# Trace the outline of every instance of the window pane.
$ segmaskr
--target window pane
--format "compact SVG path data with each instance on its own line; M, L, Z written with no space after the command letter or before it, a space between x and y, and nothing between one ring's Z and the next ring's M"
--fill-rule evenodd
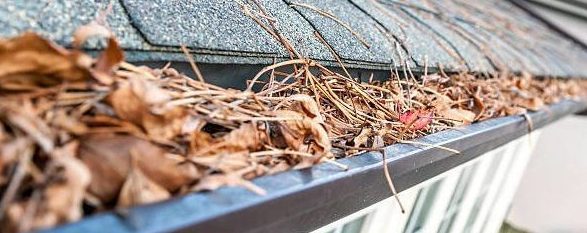
M419 193L415 204L411 213L410 218L408 222L404 231L406 233L412 233L421 231L424 226L425 226L430 210L434 203L441 184L443 180L439 180L427 187L421 189Z
M341 233L360 233L366 218L366 215L347 223L344 225L342 230Z
M491 184L495 176L492 172L496 171L503 157L503 151L501 151L493 160L491 164L489 170L490 172L486 174L486 177L484 178L482 190L476 200L473 208L469 216L465 227L465 231L469 231L470 229L477 220L479 212L484 201Z
M451 229L454 221L460 209L460 206L464 198L467 189L470 183L478 165L476 162L475 164L466 168L462 171L454 191L448 206L447 207L446 214L443 218L441 225L438 231L440 233L449 232Z

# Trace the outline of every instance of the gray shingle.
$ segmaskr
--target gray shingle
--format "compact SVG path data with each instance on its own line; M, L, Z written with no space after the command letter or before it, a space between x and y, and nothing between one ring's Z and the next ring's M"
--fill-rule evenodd
M427 25L430 29L434 31L437 36L448 43L458 55L467 65L468 69L482 72L489 72L494 71L494 68L477 46L467 40L456 32L451 29L452 24L440 19L435 15L422 11L404 8L411 16L416 18L423 23Z
M303 15L318 31L322 36L333 48L339 56L345 59L351 60L382 63L391 63L394 46L381 30L377 28L377 23L350 3L346 1L334 0L317 0L291 1L287 0L288 3L299 3L306 4L333 15L338 19L348 25L358 36L354 35L346 28L336 21L308 8L295 5L295 9ZM361 42L361 38L366 42L367 46Z
M107 2L102 2L91 0L80 0L76 1L60 0L23 1L17 0L8 0L0 4L0 23L3 36L14 36L22 32L30 30L38 32L44 36L63 44L70 44L74 30L80 26L86 24L95 19L100 10L104 10L107 6ZM118 37L123 47L131 49L139 49L145 47L145 42L136 30L131 27L123 8L117 1L113 1L112 13L110 13L107 21L111 29ZM90 41L87 46L91 48L95 48L99 46L98 41Z
M583 48L507 1L403 0L259 0L275 20L278 30L303 56L323 61L327 65L337 65L333 55L313 34L316 29L342 58L349 68L388 69L391 62L396 68L402 66L400 57L405 58L411 68L422 68L426 61L431 69L440 66L452 71L460 71L469 68L476 72L492 71L494 67L516 71L528 71L536 75L551 76L587 76L587 51ZM97 0L44 0L34 1L4 0L0 6L0 37L11 37L30 29L64 45L71 44L73 31L80 26L91 21L112 1L113 11L106 15L108 24L121 43L131 61L144 61L159 60L186 61L178 46L185 44L192 47L197 62L225 64L266 64L287 59L288 54L281 44L243 13L237 1L211 0L185 0L163 1L115 0L111 1ZM363 44L345 28L335 21L304 7L289 7L292 2L306 3L330 13L347 24L363 38L369 46ZM98 40L90 40L85 48L98 49L104 45ZM258 10L251 1L240 0L245 4L249 4L253 10Z
M128 12L133 23L142 33L151 44L162 46L172 46L185 45L196 48L203 48L211 50L237 51L261 53L283 53L281 46L268 33L242 12L240 6L234 1L223 1L219 0L205 1L199 1L179 0L175 1L159 0L146 1L138 0L122 0L123 4Z
M390 5L383 3L375 5L366 0L353 0L351 1L380 23L404 45L412 59L420 66L424 67L426 60L430 66L436 66L440 64L447 68L462 68L458 60L448 54L447 52L438 42L443 40L440 38L433 39L434 34L428 31L419 23L400 10L400 6ZM444 44L445 48L448 45Z

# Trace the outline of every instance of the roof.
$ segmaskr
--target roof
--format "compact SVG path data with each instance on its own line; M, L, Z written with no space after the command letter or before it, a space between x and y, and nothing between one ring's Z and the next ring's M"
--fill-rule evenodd
M280 33L291 41L294 47L304 56L336 65L334 57L327 47L314 35L314 31L318 32L349 67L386 70L391 66L399 67L405 62L413 69L443 67L452 71L493 72L497 70L526 71L538 76L587 77L587 67L582 62L587 60L587 49L554 30L519 7L507 1L470 1L448 0L435 1L415 0L404 1L388 0L371 1L367 0L286 0L282 1L262 1L262 5L275 22ZM107 22L126 50L131 61L185 61L179 47L183 44L193 49L197 62L220 64L271 64L274 58L287 59L289 54L278 41L242 11L239 1L165 0L140 1L136 0L113 1L112 10L107 16ZM107 8L108 1L58 1L42 0L42 4L25 1L9 0L10 4L1 4L0 9L0 36L7 37L29 30L36 31L67 46L75 28L94 20L101 10ZM245 3L254 11L260 10L253 3ZM100 43L89 43L88 48L98 48Z

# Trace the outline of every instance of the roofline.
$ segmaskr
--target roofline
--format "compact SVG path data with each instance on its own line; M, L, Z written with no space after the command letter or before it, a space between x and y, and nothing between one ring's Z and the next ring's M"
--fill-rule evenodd
M569 33L552 22L544 17L529 6L531 4L541 7L550 9L559 12L564 13L579 19L587 20L587 15L577 15L576 13L565 10L545 3L541 1L529 0L508 0L515 5L543 23L553 30L565 37L566 37L582 47L583 49L587 49L587 44L582 41Z

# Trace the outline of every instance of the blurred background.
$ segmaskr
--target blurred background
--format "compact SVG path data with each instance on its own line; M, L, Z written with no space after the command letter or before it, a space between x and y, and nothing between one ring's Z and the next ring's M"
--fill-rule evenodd
M584 212L587 208L587 151L587 116L571 116L544 128L513 201L506 223L520 231L557 233L562 232L580 233L587 232L587 216ZM587 0L532 0L522 3L538 15L584 44L587 44Z

